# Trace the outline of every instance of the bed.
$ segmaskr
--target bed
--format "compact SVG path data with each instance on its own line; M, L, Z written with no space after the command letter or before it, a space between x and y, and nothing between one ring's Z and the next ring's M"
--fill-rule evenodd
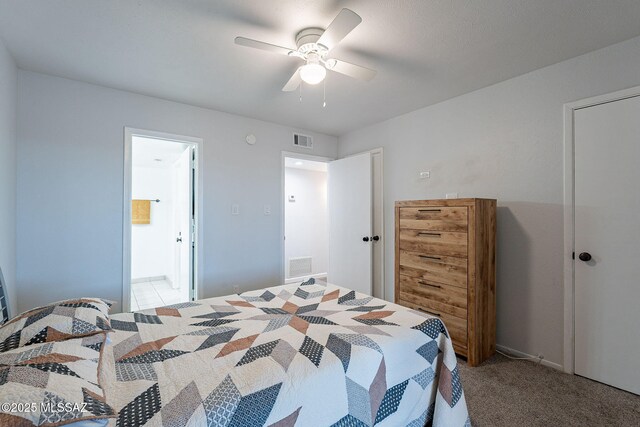
M111 317L112 343L105 348L101 377L107 400L119 415L109 423L119 426L263 426L330 426L422 426L429 423L438 426L457 426L470 425L452 344L440 319L343 288L312 280L301 284L280 286L226 297L213 298L133 313L116 314Z
M95 426L279 426L464 426L470 424L452 344L444 324L438 318L330 284L311 279L305 283L267 288L236 295L200 300L138 312L109 315L110 302L99 298L83 298L55 303L23 313L0 327L0 401L19 407L0 411L0 425ZM59 410L62 403L82 407Z

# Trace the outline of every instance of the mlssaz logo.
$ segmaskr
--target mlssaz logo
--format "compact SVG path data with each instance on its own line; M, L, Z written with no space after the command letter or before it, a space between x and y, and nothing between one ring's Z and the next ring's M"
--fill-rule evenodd
M56 413L73 413L84 412L87 405L87 403L82 403L60 402L55 403L51 402L46 403L41 403L41 412Z

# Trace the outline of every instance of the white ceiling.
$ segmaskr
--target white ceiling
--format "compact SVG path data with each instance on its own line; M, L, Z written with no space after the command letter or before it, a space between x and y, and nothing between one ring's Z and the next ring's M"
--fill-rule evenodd
M187 144L171 141L142 137L133 136L132 141L132 166L137 167L170 168L177 161L188 146Z
M81 80L97 84L336 135L462 94L578 55L640 35L640 0L279 0L145 0L129 1L83 0L0 0L0 34L21 68ZM282 93L281 88L298 65L298 60L234 45L234 37L239 35L293 48L295 33L307 26L326 27L343 6L355 10L364 20L333 52L335 57L379 70L375 79L367 84L331 72L327 80L327 108L321 108L322 87L305 87L303 103L298 102L298 92Z

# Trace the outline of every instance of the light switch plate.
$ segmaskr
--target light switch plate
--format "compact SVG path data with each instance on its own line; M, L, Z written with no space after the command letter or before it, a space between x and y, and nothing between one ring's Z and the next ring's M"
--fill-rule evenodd
M240 213L239 209L239 205L237 204L232 204L231 210L231 214L234 215L239 215Z
M271 206L269 205L264 205L264 215L266 216L271 215Z
M426 179L430 178L430 171L421 171L423 172L419 172L419 179L423 180Z

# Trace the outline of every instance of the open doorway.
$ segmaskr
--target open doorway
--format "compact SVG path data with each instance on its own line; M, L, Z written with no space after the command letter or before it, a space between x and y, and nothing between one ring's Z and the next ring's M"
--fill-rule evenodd
M329 244L328 237L327 188L327 162L284 156L284 227L285 235L284 239L285 283L291 283L305 280L310 277L325 279L327 275L328 253Z
M283 253L283 273L284 283L300 282L310 277L325 279L331 283L384 299L386 295L384 279L383 156L382 148L336 160L297 153L283 152L283 230L284 234Z
M130 154L130 163L127 168L128 176L125 180L126 199L125 226L125 249L124 306L132 311L142 310L187 302L196 299L196 293L197 179L197 163L198 145L189 138L167 137L161 134L140 132L127 135L127 149Z

